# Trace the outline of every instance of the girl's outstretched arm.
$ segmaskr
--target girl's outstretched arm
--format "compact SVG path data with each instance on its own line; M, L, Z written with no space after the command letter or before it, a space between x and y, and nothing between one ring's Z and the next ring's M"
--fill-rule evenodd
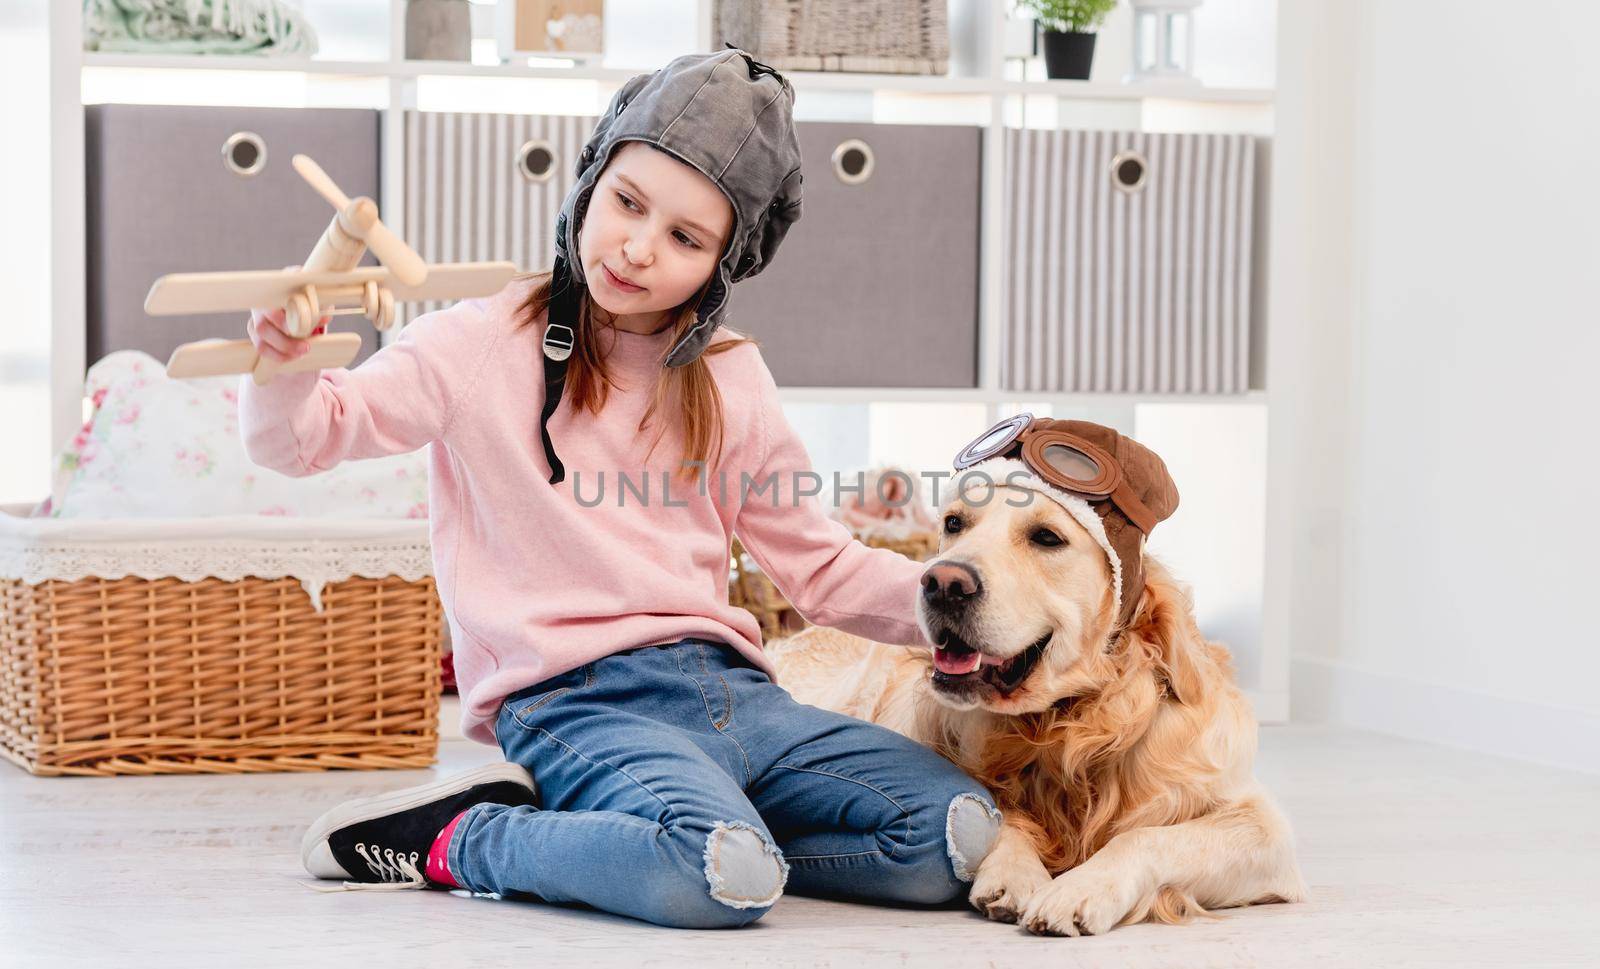
M815 489L815 474L803 442L784 416L770 372L762 362L760 379L767 448L759 470L753 473L733 529L760 567L807 622L832 627L883 643L929 646L916 621L915 609L925 565L891 550L868 547L854 538L843 524L829 517L817 497L799 493Z
M352 370L344 368L280 375L265 386L257 386L248 374L241 377L239 394L240 430L248 457L257 464L296 478L328 470L342 461L406 453L443 438L461 410L499 330L484 313L484 301L474 299L419 317L401 330L397 339Z

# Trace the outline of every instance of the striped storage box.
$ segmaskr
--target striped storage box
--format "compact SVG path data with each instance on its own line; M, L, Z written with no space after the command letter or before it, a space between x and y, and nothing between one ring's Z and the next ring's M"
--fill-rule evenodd
M970 388L977 384L977 321L982 137L975 126L800 122L795 126L806 162L806 215L800 229L785 240L782 258L757 276L739 284L731 325L763 343L777 383L786 386L928 386ZM554 223L573 180L574 163L597 119L590 117L408 112L404 119L406 154L404 235L424 258L434 261L510 259L526 272L547 269L554 259ZM414 315L440 304L413 304Z
M1252 265L1256 141L1247 135L1008 129L1005 144L1005 271L1001 377L1003 387L1018 391L1225 394L1249 390Z
M404 233L408 242L428 261L511 260L524 272L548 269L555 257L554 224L562 202L573 183L575 161L598 119L592 116L560 116L406 111L404 115L405 160L404 191ZM405 304L405 320L445 306L443 302Z

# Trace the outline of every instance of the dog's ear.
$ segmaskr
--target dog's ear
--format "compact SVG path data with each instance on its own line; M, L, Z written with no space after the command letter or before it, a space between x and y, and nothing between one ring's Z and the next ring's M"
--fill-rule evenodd
M1200 702L1205 691L1205 680L1197 663L1205 648L1205 643L1194 620L1189 595L1169 577L1164 569L1146 557L1144 572L1145 582L1140 601L1126 634L1131 641L1127 648L1143 654L1176 701L1189 706Z

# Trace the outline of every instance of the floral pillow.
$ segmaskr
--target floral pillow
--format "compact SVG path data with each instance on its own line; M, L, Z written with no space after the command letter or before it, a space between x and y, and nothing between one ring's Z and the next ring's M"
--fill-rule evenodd
M51 497L36 510L37 515L62 518L187 517L262 515L331 518L427 518L427 451L369 460L347 461L329 471L296 479L256 465L246 455L238 427L237 375L180 380L166 377L164 365L141 351L125 350L107 355L90 368L85 384L94 412L56 460Z

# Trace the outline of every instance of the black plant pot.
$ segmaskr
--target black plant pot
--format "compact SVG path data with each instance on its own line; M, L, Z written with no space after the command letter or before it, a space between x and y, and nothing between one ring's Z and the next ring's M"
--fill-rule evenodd
M1090 76L1096 37L1096 33L1061 32L1046 29L1043 33L1043 44L1047 77L1051 79L1066 79L1087 80Z

